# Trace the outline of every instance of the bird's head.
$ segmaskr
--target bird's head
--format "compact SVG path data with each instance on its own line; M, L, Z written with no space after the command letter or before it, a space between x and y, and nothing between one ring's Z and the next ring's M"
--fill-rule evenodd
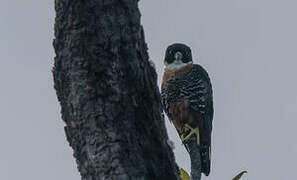
M165 69L178 69L182 67L191 63L192 63L192 56L190 47L186 46L188 45L177 43L176 43L167 47L165 57L164 63L165 65Z

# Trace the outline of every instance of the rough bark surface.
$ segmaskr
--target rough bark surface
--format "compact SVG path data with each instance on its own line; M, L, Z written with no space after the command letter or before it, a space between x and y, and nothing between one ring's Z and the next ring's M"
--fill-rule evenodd
M65 132L70 145L73 149L82 180L131 180L178 179L177 168L172 151L167 143L168 139L161 107L159 90L157 86L157 76L155 70L148 60L147 47L145 43L143 29L140 23L140 13L138 7L138 0L55 0L55 7L56 11L54 49L56 53L55 62L53 70L54 84L61 107L62 119L66 122Z

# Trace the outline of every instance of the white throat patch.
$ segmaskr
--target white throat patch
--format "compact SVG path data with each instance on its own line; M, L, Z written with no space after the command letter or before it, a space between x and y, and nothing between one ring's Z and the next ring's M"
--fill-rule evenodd
M174 62L169 64L165 63L165 69L172 70L176 69L174 70L176 70L181 68L187 65L192 63L192 61L188 62L189 63L184 63L181 61L179 61L175 60Z

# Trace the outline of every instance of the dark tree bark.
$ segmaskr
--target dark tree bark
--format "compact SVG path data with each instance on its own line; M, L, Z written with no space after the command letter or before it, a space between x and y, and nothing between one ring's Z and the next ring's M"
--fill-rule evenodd
M56 11L54 48L56 53L53 71L55 88L61 107L62 119L66 122L65 130L68 141L74 152L80 174L83 180L97 180L101 179L128 180L143 180L166 179L170 180L179 179L173 153L167 143L168 139L164 123L160 101L160 97L155 69L151 66L148 60L147 47L145 43L143 29L140 23L140 13L138 7L138 0L55 0L55 7Z

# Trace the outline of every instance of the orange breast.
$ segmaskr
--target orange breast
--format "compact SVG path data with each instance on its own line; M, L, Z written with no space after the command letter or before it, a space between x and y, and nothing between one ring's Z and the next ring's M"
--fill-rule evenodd
M162 84L164 84L169 80L180 79L182 78L192 69L193 65L192 63L189 64L177 70L171 70L165 69L165 71L163 75Z

